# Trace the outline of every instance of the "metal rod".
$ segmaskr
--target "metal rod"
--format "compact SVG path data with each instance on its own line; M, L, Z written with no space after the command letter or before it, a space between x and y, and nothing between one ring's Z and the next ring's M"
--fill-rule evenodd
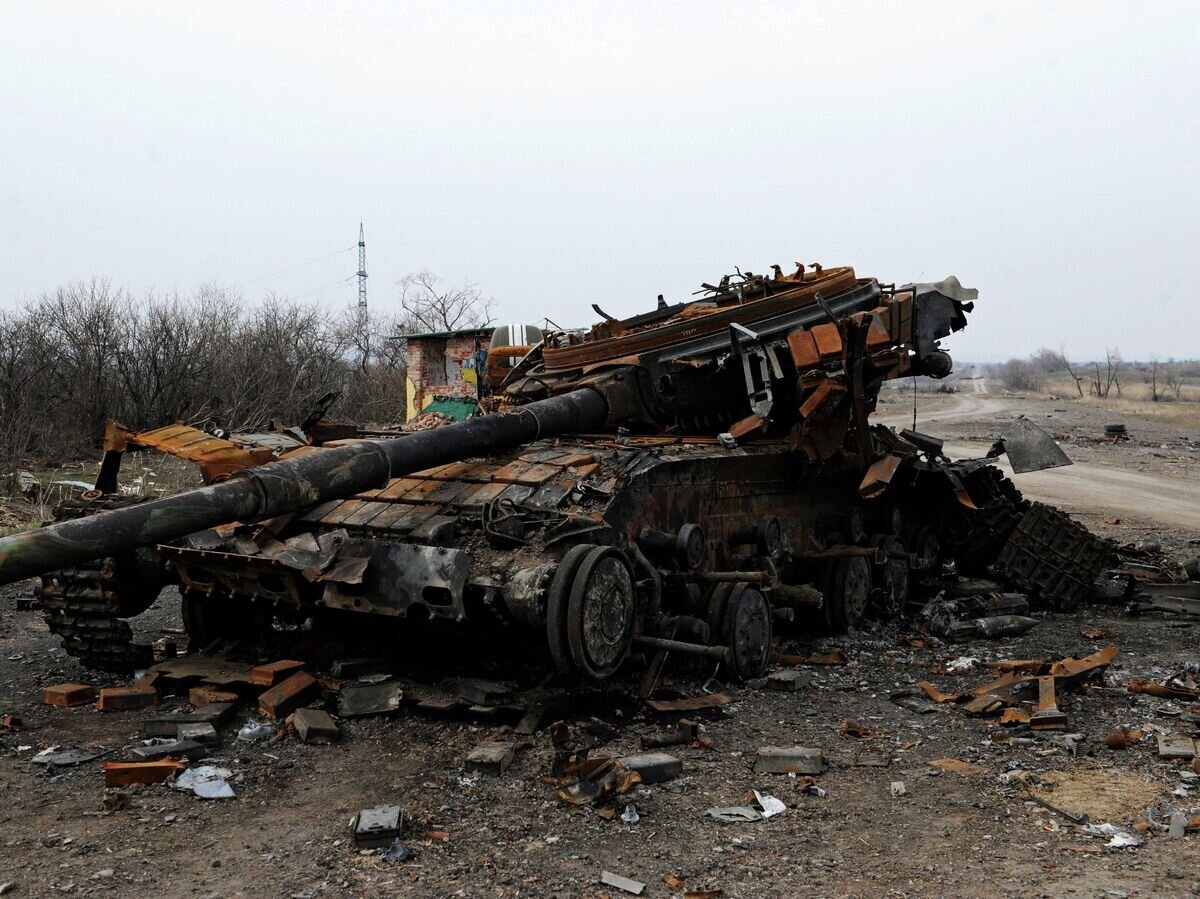
M779 584L770 587L767 591L773 604L777 606L793 607L806 606L817 608L823 607L824 599L821 591L810 585L788 585Z
M888 553L877 547L837 547L824 550L799 552L794 554L795 558L812 559L816 560L827 559L854 558L859 557L866 558L876 564L882 564L886 561Z
M708 646L663 638L641 635L637 635L632 639L635 644L659 649L709 657L724 661L727 656L728 650L722 646Z

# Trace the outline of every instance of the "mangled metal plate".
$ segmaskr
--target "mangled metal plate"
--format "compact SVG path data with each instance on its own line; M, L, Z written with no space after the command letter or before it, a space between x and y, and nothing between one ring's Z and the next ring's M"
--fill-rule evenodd
M1014 472L1019 474L1059 467L1070 466L1072 462L1051 435L1024 417L1019 417L1007 423L997 444L1007 455Z

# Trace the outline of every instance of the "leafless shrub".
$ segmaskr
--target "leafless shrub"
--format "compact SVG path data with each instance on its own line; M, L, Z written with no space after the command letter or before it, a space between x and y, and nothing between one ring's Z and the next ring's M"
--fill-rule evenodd
M247 305L237 293L205 285L189 296L150 294L137 300L101 278L59 287L16 311L0 313L0 455L9 468L24 462L55 461L92 455L106 419L113 418L132 428L146 428L178 420L215 423L228 429L266 426L271 420L298 423L322 394L331 390L344 393L334 415L382 424L396 421L404 414L404 342L391 339L404 324L396 317L370 313L364 321L356 306L340 312L269 296L263 303Z
M1040 390L1042 383L1042 375L1037 366L1030 360L1012 358L1004 363L1001 369L1002 382L1006 388L1011 390L1032 391Z

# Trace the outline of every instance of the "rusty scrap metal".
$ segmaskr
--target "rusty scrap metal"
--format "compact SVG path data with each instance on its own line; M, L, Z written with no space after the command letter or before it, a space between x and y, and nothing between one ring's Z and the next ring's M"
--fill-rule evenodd
M1038 677L1038 686L1039 696L1037 709L1030 719L1030 727L1035 730L1054 730L1065 729L1067 722L1067 716L1058 709L1055 693L1055 677L1048 675Z

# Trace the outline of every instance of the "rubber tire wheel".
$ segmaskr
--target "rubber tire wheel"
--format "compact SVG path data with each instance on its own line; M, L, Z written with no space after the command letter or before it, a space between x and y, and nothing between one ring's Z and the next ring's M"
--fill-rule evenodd
M831 560L826 580L825 601L823 607L825 623L830 632L836 634L844 633L851 627L857 627L864 617L871 590L871 566L865 557L857 556Z
M556 570L547 593L547 609L546 628L548 644L551 656L559 670L564 673L577 674L577 670L571 657L567 636L567 622L570 591L574 576L585 556L596 548L593 544L581 544L571 548L565 553Z
M616 673L629 655L632 646L634 619L637 602L636 585L629 562L621 551L613 547L601 546L595 548L585 556L573 576L567 613L566 634L571 656L578 670L594 680L604 680ZM617 653L607 660L599 660L590 655L586 627L589 622L589 598L595 603L596 597L590 595L593 577L609 562L615 562L627 585L627 598L626 607L621 616L615 642L619 647ZM617 599L616 591L608 591L603 601L609 603ZM605 614L600 631L608 630L602 625L612 623Z
M772 629L772 618L770 602L757 588L745 583L737 583L730 595L726 607L722 631L723 644L730 650L727 666L734 678L742 682L764 676L770 666ZM752 606L758 606L763 613L761 639L756 646L742 645L737 630L738 618L746 614L753 614ZM753 633L743 633L744 637L754 637Z
M908 560L903 558L889 560L875 567L873 578L875 588L872 592L873 602L873 611L882 619L889 620L902 615L907 605L910 592L911 573ZM870 545L888 552L905 553L907 549L901 537L881 534L871 538Z

